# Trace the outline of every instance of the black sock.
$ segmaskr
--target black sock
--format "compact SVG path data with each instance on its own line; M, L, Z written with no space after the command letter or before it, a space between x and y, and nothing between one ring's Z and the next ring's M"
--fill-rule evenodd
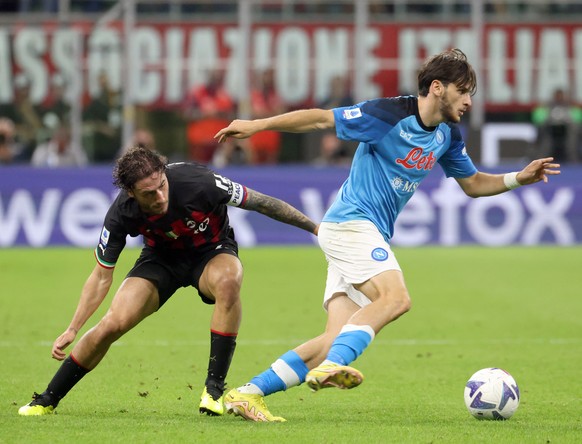
M51 397L54 408L58 403L73 387L77 383L90 371L82 367L69 355L63 362L61 366L57 371L53 378L50 382L44 394L45 394Z
M210 354L207 378L205 384L208 392L214 399L218 399L224 392L225 381L236 346L236 334L221 333L211 330L211 341Z

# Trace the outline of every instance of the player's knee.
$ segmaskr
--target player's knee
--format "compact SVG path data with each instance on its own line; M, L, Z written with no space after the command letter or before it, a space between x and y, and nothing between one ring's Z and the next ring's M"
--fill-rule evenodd
M407 292L406 295L400 300L399 309L400 315L402 315L410 311L412 304L411 305L411 300Z
M108 313L99 323L96 328L95 334L99 343L110 344L114 342L130 329L128 323L119 318Z
M403 290L398 292L392 292L388 294L384 297L382 299L387 309L391 312L392 316L396 318L408 312L411 308L411 300L407 291Z
M223 275L214 282L211 289L216 302L228 307L239 303L240 297L241 281L235 276Z

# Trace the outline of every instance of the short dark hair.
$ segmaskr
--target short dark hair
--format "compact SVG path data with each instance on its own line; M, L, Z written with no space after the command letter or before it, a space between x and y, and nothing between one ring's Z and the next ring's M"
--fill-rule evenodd
M460 49L454 48L433 56L424 63L418 73L418 92L420 96L427 96L430 88L431 83L435 80L439 80L446 86L451 83L455 85L463 91L473 95L476 91L477 87L477 83L475 71L469 63L466 56Z
M113 170L113 184L120 189L127 191L131 191L137 182L152 175L154 172L161 172L165 170L167 163L167 158L156 152L141 146L134 146L118 159Z

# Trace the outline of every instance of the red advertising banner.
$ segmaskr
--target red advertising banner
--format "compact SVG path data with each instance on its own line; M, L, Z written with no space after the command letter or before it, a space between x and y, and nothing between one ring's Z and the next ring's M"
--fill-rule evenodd
M468 24L444 25L430 23L402 24L373 24L357 34L353 25L313 24L290 25L278 24L255 24L247 37L235 24L171 23L138 23L129 38L125 40L122 23L98 27L85 23L64 27L51 23L40 26L23 24L0 28L0 104L13 101L15 86L25 78L30 82L32 99L37 104L47 99L53 78L64 79L69 97L75 97L80 90L84 99L99 94L99 74L105 71L114 89L122 90L125 69L130 70L126 91L134 103L145 106L177 107L190 87L204 82L209 70L220 67L225 69L227 87L239 99L246 89L242 81L256 70L274 68L277 92L288 104L300 106L317 102L328 94L332 77L340 75L357 84L356 99L416 92L416 70L425 57L451 47L460 47L480 70L479 86L489 111L527 109L550 98L555 88L565 89L575 102L582 103L582 26L576 23L558 24L487 25L480 40Z

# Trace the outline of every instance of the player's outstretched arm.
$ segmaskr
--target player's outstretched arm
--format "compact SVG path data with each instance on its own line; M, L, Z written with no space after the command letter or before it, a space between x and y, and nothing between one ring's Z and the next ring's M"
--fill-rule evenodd
M251 189L247 188L248 197L242 208L258 212L276 220L295 226L317 235L317 231L318 227L315 223L299 210L287 203L281 200L261 193Z
M52 349L52 357L57 360L62 361L66 356L65 350L75 339L78 332L103 301L108 292L113 280L113 269L106 269L97 264L88 278L82 290L80 299L77 306L75 313L68 328L54 341Z
M264 119L248 120L235 120L227 127L220 130L214 137L220 142L224 142L230 137L241 139L247 138L260 131L268 130L298 133L330 128L334 127L335 123L334 115L332 110L311 109L293 111Z
M560 174L559 163L553 163L553 158L549 157L535 160L520 171L504 174L491 174L482 172L478 172L472 176L467 178L456 178L457 181L465 193L471 197L479 197L497 195L520 186L533 184L541 181L548 182L549 176Z

